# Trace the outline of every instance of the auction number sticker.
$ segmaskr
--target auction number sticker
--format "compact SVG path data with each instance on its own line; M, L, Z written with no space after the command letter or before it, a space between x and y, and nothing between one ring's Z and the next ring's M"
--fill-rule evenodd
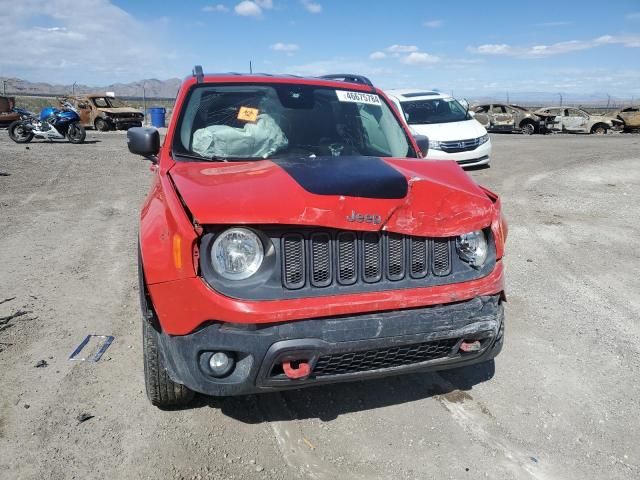
M380 106L381 102L380 97L376 94L372 94L352 91L336 90L336 94L339 101L344 102L360 103L364 104Z
M241 106L238 112L237 118L242 121L249 122L255 122L259 114L259 110L255 108Z

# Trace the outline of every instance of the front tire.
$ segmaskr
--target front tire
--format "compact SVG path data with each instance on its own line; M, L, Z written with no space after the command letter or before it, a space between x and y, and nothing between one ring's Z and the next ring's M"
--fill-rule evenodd
M145 383L147 396L153 405L160 408L173 408L186 406L190 403L194 396L194 392L183 385L175 382L170 378L164 366L162 357L159 351L158 341L157 337L159 334L152 326L148 320L143 319L143 348L144 370Z
M9 135L12 140L17 143L28 143L33 139L34 135L32 131L28 131L25 127L24 121L20 120L16 120L9 125L8 130Z
M77 122L70 124L67 131L67 138L69 142L75 144L79 144L83 143L86 137L86 132L83 126Z
M591 133L597 135L603 135L607 134L608 128L606 125L602 124L597 124L591 129Z
M172 381L165 368L159 348L158 339L159 332L156 328L158 323L150 304L150 300L147 294L143 271L139 255L138 267L140 299L142 314L142 323L144 376L147 396L153 405L160 408L173 408L187 406L196 394L185 386Z
M537 132L536 131L536 127L534 123L528 121L521 124L521 130L523 134L528 135L532 135Z
M110 127L108 123L102 118L97 118L95 121L94 126L95 124L95 129L102 132L110 131Z

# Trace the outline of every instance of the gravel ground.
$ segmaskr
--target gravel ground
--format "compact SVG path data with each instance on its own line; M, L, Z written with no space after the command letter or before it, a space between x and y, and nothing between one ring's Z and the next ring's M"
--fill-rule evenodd
M26 312L0 326L0 479L124 478L249 479L341 478L456 479L632 479L640 477L640 389L637 381L640 370L640 250L634 242L640 237L640 135L526 137L517 135L492 136L495 151L491 168L469 172L480 182L501 194L510 224L507 264L508 293L506 346L493 365L438 374L420 374L267 395L222 399L199 398L191 409L164 412L151 407L144 394L135 259L138 210L151 181L147 163L127 153L123 134L90 132L85 145L35 141L27 146L15 144L0 132L0 317ZM69 355L86 334L112 334L116 339L99 363L68 361ZM79 423L80 414L94 416Z

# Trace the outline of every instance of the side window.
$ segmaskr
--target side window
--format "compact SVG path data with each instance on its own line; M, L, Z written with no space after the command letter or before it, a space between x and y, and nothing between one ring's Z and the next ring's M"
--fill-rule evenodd
M567 116L587 118L587 114L578 109L572 108L568 109L567 108Z
M501 105L493 105L492 108L492 112L497 114L506 113L507 113L505 107Z
M387 108L381 108L377 106L358 104L358 111L365 136L366 147L371 148L380 153L389 156L402 156L407 155L409 148L409 144L403 130L401 129L391 110Z
M487 105L484 105L477 107L475 110L476 113L487 113L489 109L489 106Z

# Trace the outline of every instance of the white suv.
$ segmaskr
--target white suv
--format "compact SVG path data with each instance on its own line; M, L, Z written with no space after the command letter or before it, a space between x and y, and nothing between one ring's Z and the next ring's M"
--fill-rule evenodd
M456 100L450 96L438 92L419 90L395 89L385 91L386 95L393 101L406 120L413 134L426 135L429 139L429 149L427 158L437 160L454 160L464 167L484 165L489 164L492 147L486 130L479 122L474 119L471 113Z

